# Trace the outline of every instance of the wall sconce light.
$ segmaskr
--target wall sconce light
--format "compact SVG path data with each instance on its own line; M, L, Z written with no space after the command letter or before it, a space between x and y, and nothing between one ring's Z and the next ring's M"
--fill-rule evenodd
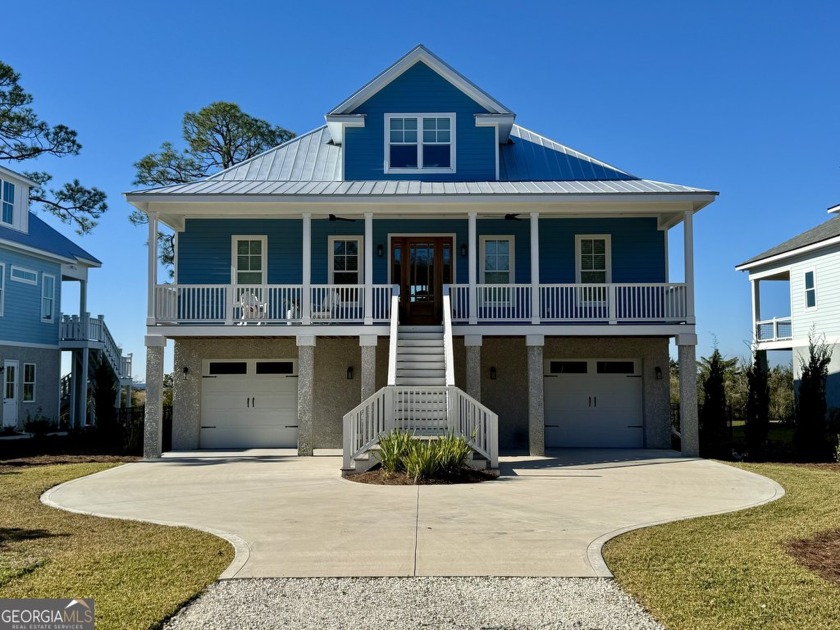
M463 243L460 248L460 253L461 257L466 257L468 252L467 245L466 243Z
M497 370L495 366L491 366L490 369L490 379L492 380L496 380L497 378Z
M346 377L348 380L352 380L353 376L354 370L352 366L348 366L346 373Z
M654 372L655 370L655 376L656 380L662 380L663 376L662 368L658 366L656 366Z
M186 381L188 377L189 369L186 365L182 369L183 376L183 380Z
M377 256L381 258L384 254L384 248L382 244L379 244L377 247Z

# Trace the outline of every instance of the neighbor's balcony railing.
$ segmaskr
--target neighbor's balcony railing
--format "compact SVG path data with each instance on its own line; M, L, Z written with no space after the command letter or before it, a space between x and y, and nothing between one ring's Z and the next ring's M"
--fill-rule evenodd
M756 322L755 327L755 335L756 341L762 342L783 341L792 339L792 321L790 316L783 318L775 318Z
M573 322L604 322L608 323L629 322L683 322L688 316L686 284L662 283L629 283L621 284L539 284L538 300L534 300L531 285L515 284L502 285L488 284L476 285L474 295L469 285L460 284L450 286L454 322L469 322L473 316L477 322L495 323L502 322L562 323Z
M60 342L74 343L81 342L94 343L100 346L115 373L120 377L131 377L131 354L123 358L121 350L113 338L104 320L104 316L91 317L89 313L82 316L74 315L62 315L59 324Z
M166 284L155 287L155 316L157 323L196 324L212 323L219 324L300 324L307 320L313 323L359 323L365 321L365 285L310 285L307 290L301 285L198 285ZM370 322L388 322L390 315L390 300L393 289L392 285L374 285L371 290Z

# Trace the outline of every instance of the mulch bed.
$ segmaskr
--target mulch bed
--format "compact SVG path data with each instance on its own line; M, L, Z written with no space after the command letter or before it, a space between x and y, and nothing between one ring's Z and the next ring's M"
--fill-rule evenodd
M349 473L344 475L346 479L359 483L363 483L375 485L445 485L471 483L477 483L496 479L497 476L487 472L469 469L464 469L460 476L436 478L416 481L411 477L402 472L392 473L379 468L360 473Z
M840 585L840 528L822 533L815 537L810 539L794 541L788 545L787 550L798 562L825 579Z

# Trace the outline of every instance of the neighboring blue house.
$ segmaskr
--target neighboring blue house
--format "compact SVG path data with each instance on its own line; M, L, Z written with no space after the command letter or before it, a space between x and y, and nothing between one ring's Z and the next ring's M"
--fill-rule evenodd
M127 193L128 202L149 215L149 308L147 322L147 458L159 455L162 354L168 338L175 341L174 449L295 446L302 455L319 448L344 447L346 469L360 466L383 430L400 426L428 436L452 430L470 436L477 453L494 466L499 447L543 454L550 447L670 447L669 342L675 338L684 373L696 370L692 215L715 200L716 192L639 178L515 124L515 114L420 45L328 113L325 125L252 159L198 182ZM155 250L159 222L176 230L175 282L158 285ZM682 378L682 449L690 455L698 452L695 382ZM685 281L671 282L668 268L668 232L681 223L684 229Z
M62 349L73 352L72 371L67 390L71 426L83 426L88 423L86 399L87 380L79 377L89 371L89 352L101 352L114 368L123 386L130 386L130 357L122 357L102 318L90 318L86 311L88 269L102 266L99 260L46 224L29 210L29 189L35 183L12 171L0 166L0 369L3 386L2 428L22 430L28 420L45 419L57 425L61 411L60 379ZM79 281L80 287L79 316L62 316L61 281Z
M777 351L792 351L794 380L798 388L803 362L808 363L810 338L827 345L832 357L827 367L826 398L829 413L840 414L840 215L835 217L780 244L738 265L736 269L748 272L751 288L754 343L758 352ZM786 283L789 296L788 310L772 318L768 308L762 308L761 285ZM840 204L829 209L830 213L840 214Z

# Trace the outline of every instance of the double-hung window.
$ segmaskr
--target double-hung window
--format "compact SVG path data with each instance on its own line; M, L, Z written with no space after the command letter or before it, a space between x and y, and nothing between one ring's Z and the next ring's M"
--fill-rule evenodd
M343 285L358 285L363 283L362 266L362 237L353 237L337 236L329 238L330 244L330 284Z
M23 402L28 403L35 402L36 386L36 364L32 363L24 363L23 370Z
M1 317L4 313L5 283L5 264L0 263L0 315Z
M514 236L481 236L480 240L481 254L481 283L485 285L508 285L514 283ZM509 287L484 287L482 291L482 302L485 306L489 304L504 305L511 304L514 300L514 295Z
M816 308L816 296L815 275L814 271L808 271L804 273L805 295L805 307L808 309Z
M576 283L584 285L602 285L600 286L582 287L578 292L581 305L592 307L606 307L608 297L606 284L611 282L611 235L576 235ZM599 316L603 313L591 312L591 316Z
M260 285L265 284L265 278L267 246L265 236L233 236L233 251L234 283L241 285Z
M385 139L385 173L409 173L421 171L429 173L455 173L455 114L386 114L385 121L386 130Z
M14 223L15 186L13 183L2 180L0 180L0 223L11 225Z
M54 322L55 283L55 276L47 274L43 274L42 279L41 322Z

